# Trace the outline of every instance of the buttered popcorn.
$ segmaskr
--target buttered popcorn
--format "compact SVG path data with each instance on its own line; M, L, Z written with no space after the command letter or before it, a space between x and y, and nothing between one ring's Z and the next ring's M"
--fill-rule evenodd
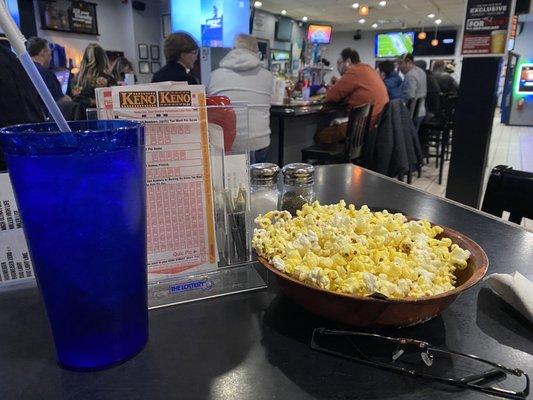
M344 201L331 205L305 204L295 218L287 211L272 211L255 219L258 228L254 230L252 245L258 255L266 259L277 269L298 280L323 289L342 293L360 295L382 294L390 298L414 298L439 294L453 289L455 282L454 270L466 268L470 252L462 249L447 238L436 239L443 230L440 226L432 226L427 220L409 221L401 213L373 212L366 206L356 209L354 205L347 206Z

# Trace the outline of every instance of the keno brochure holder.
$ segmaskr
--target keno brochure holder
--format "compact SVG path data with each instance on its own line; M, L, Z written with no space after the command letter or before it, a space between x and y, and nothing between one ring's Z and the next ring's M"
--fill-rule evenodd
M248 129L249 107L243 104L230 105L152 108L100 108L87 110L87 119L134 119L145 123L145 137L147 178L148 301L150 309L268 287L267 272L252 258L251 239L254 224L250 214L250 200Z

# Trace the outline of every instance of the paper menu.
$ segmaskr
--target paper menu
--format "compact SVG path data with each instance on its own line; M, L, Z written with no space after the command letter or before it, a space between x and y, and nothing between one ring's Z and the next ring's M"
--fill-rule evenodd
M196 272L216 268L217 258L208 135L204 87L200 85L189 86L183 83L164 82L160 84L140 85L97 89L97 105L110 111L100 111L100 117L142 120L145 124L147 197L148 271L151 281L172 274Z
M8 173L0 173L0 285L33 279L34 275L28 248L22 227L22 224L9 177Z

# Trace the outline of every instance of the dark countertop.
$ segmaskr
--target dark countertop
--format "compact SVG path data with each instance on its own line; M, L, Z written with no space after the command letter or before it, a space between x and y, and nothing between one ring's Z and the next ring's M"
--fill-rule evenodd
M326 103L322 100L316 100L314 101L302 101L292 102L289 104L272 104L270 112L272 116L280 117L289 116L295 117L300 116L315 114L327 109Z
M56 366L52 343L42 303L35 288L0 293L0 399L129 399L291 399L482 399L490 397L474 392L457 390L371 368L309 350L310 332L317 326L338 326L309 314L281 295L273 282L268 290L250 292L150 311L150 339L146 348L133 359L112 369L89 373L66 371ZM324 203L336 202L341 199L357 204L398 210L415 217L424 217L464 233L479 243L487 252L490 262L489 272L512 272L516 269L532 280L533 235L520 228L357 167L340 165L317 168L316 185L319 199ZM486 358L510 367L521 368L533 376L533 326L481 283L462 295L441 315L420 326L389 331L391 335L413 337Z

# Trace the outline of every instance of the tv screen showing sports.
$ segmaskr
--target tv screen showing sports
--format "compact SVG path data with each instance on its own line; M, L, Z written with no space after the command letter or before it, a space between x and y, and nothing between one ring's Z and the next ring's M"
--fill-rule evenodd
M385 58L398 57L404 54L413 52L414 32L389 32L387 33L382 33L376 34L375 43L375 56L378 58Z
M439 31L436 36L432 33L428 32L425 39L422 40L417 37L419 36L415 34L413 54L415 56L449 56L455 54L456 41L457 31L453 30L448 31ZM431 41L436 38L438 42L437 46L431 46Z
M518 83L518 93L529 94L533 94L533 62L528 64L522 64L519 71L520 75Z
M291 41L293 24L292 20L291 20L287 18L280 17L276 23L275 36L276 40L281 41Z
M249 32L250 5L249 0L170 0L171 8L171 28L173 32L178 31L184 31L188 32L195 38L199 45L207 47L222 47L229 48L233 47L235 37L240 34Z
M307 39L310 43L321 44L329 44L331 40L332 32L332 27L327 25L309 25L307 35Z

